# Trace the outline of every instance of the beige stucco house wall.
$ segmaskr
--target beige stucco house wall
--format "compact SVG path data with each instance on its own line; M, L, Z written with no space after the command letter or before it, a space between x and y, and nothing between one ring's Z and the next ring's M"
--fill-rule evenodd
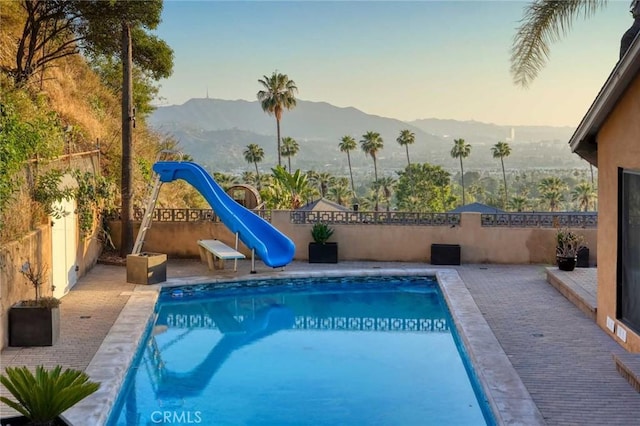
M598 199L599 203L597 240L599 248L597 256L598 271L597 310L597 323L615 340L626 349L633 352L640 352L640 335L618 319L618 262L621 256L618 251L619 233L619 204L621 193L619 186L619 169L640 173L640 38L636 37L616 65L574 133L569 143L572 151L598 167ZM640 262L640 259L631 259L630 262Z
M598 252L598 270L597 321L599 325L628 350L640 353L640 335L617 321L616 327L623 327L627 332L627 343L623 342L610 330L606 327L607 317L615 320L617 305L617 265L618 253L617 249L618 217L618 168L640 170L640 77L636 77L602 126L598 134L598 182L599 194L598 241L600 248Z

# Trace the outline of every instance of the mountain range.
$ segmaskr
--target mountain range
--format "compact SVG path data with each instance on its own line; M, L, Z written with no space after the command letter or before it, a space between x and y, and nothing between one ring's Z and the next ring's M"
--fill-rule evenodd
M492 157L490 147L499 141L508 141L513 152L505 161L505 166L512 169L549 168L583 168L587 165L570 151L567 143L574 129L570 127L532 126L504 126L488 123L429 118L408 122L369 114L352 107L337 107L327 103L298 100L296 108L284 112L281 122L281 135L295 138L301 149L292 159L292 167L304 170L316 169L344 176L347 165L346 155L339 151L338 144L343 135L352 135L358 142L366 131L377 131L384 140L384 147L378 154L378 170L391 171L403 168L407 161L405 148L395 142L401 130L409 128L415 135L415 143L409 146L411 162L427 162L440 165L453 172L457 171L459 163L449 155L454 139L463 138L472 146L472 153L465 161L465 170L496 169L500 163ZM263 112L258 101L228 100L202 98L190 100L181 105L160 106L148 117L148 123L155 129L177 139L183 150L212 171L238 173L253 169L244 161L243 152L248 144L254 143L264 147L265 159L258 166L266 171L277 163L275 118ZM353 168L371 167L371 160L358 150L351 153Z

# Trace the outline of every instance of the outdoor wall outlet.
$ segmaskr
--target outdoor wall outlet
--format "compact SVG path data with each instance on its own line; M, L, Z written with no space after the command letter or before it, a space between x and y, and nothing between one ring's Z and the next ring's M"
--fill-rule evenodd
M606 326L612 333L615 332L615 321L611 318L608 316L607 315L606 322Z
M626 343L627 335L627 334L626 330L622 327L618 326L617 329L616 334L619 339Z

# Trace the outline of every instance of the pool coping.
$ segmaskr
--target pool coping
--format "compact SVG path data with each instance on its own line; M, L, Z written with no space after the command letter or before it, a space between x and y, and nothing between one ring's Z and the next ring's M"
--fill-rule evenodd
M94 424L103 426L107 422L148 325L155 317L154 309L161 289L167 287L213 283L239 282L257 280L268 280L281 278L371 276L410 276L415 275L436 276L448 305L459 335L464 344L488 403L498 424L513 424L544 425L545 421L540 412L456 270L435 268L354 268L350 269L326 271L280 271L268 276L248 275L236 278L203 276L183 278L172 278L161 284L136 287L114 324L85 371L91 379L101 383L100 389L64 413L64 418L72 425Z

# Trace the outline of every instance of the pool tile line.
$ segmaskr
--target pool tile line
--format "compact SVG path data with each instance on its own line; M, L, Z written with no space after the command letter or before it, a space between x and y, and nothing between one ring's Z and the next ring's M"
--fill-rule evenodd
M105 425L113 407L148 325L154 314L154 309L159 293L158 289L151 289L139 285L131 294L128 301L85 371L91 379L100 383L100 389L65 412L63 416L67 422L73 425Z
M485 319L456 270L439 270L436 275L448 305L459 335L465 347L488 402L492 409L497 423L501 425L545 425L546 423L542 415Z

